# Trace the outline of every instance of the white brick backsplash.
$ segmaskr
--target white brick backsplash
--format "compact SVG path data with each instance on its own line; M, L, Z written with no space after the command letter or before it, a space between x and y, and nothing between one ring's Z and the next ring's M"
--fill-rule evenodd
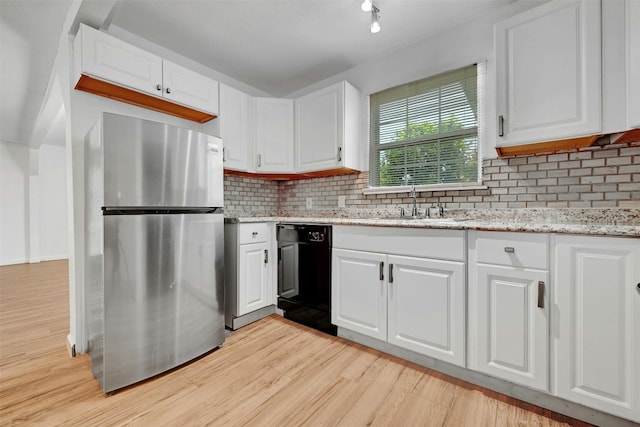
M640 141L626 144L614 144L604 147L590 147L556 154L514 157L486 160L483 163L485 189L477 190L422 192L417 195L418 204L421 210L433 204L441 204L446 208L581 207L619 207L637 204L640 199ZM408 194L389 194L363 195L362 190L368 187L368 172L357 174L288 181L276 181L225 175L225 210L231 214L235 212L265 215L285 214L306 210L306 197L313 197L313 210L337 210L338 195L345 195L347 209L354 211L361 209L397 210L399 206L410 208L411 200Z

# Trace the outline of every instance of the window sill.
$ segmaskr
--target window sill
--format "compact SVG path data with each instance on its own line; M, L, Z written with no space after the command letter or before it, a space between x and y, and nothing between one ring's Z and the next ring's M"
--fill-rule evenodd
M423 185L416 185L415 188L416 192L429 192L452 191L475 190L489 189L486 185L475 183L471 183L467 185L463 184L445 184ZM395 187L369 187L362 190L363 195L385 194L406 193L411 191L411 186L399 186Z

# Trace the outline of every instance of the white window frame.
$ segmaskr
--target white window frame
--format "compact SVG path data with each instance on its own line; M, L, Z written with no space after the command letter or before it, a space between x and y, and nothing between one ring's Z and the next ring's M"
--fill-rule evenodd
M477 61L477 109L478 118L477 129L477 181L469 182L448 183L436 184L425 184L415 185L415 189L420 192L458 190L465 190L484 189L488 188L482 182L482 148L484 145L486 121L485 109L486 97L486 61ZM394 186L371 186L373 176L369 176L369 187L363 189L363 194L382 194L401 193L411 191L412 185ZM373 163L378 161L377 154L377 148L374 143L369 125L368 143L370 168L369 166L370 174L376 171ZM370 121L370 113L368 117Z

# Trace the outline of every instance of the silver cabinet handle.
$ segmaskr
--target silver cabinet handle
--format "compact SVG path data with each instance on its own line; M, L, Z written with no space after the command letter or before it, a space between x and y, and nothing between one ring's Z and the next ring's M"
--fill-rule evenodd
M338 147L337 154L337 161L340 162L342 161L342 147Z
M545 284L543 281L539 281L538 284L538 300L537 304L538 308L544 308L544 302Z
M267 264L269 260L269 254L267 249L265 249L264 252L265 258L264 263Z
M499 115L498 120L498 135L499 137L503 137L504 135L504 117L503 115Z
M157 84L156 88L158 91L162 91L162 86L159 84Z
M505 247L504 250L507 253L514 253L515 251L514 247Z
M380 262L379 267L379 280L382 281L384 280L384 262Z
M389 277L388 281L389 283L393 283L393 264L390 263L389 266Z
M257 166L260 167L261 167L261 156L259 153L257 156Z
M166 89L166 93L169 94L171 93L171 90L168 86Z
M224 163L226 160L226 148L223 148L222 153L222 159Z

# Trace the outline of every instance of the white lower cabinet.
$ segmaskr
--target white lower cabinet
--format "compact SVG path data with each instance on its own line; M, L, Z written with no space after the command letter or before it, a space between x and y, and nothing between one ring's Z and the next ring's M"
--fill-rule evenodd
M239 266L238 295L237 316L243 315L264 307L272 302L270 281L268 280L269 272L269 245L266 241L261 243L247 244L240 245L238 250L239 258Z
M332 324L431 357L461 366L465 366L465 268L464 256L460 255L458 260L446 260L429 258L438 252L438 244L425 246L424 242L450 242L451 246L447 253L464 253L464 234L460 231L445 232L429 230L393 229L378 230L381 235L376 236L364 227L334 227L334 243L332 267ZM410 256L360 250L364 248L378 250L386 247L388 251L403 250ZM350 249L335 248L342 245Z
M469 320L469 367L487 374L544 391L548 391L549 365L549 273L547 269L548 255L548 238L546 234L482 232L470 231L469 236Z
M225 224L225 320L227 327L235 329L259 318L261 316L244 317L251 320L242 320L242 317L275 304L275 270L273 266L274 244L274 225L267 223L250 223L248 224Z
M562 235L555 238L555 268L554 279L555 287L553 329L555 369L554 382L555 394L563 398L635 421L640 423L640 238L595 237Z
M388 259L389 275L387 279L388 289L388 319L387 342L423 354L461 366L465 364L464 346L465 290L465 262L448 261L396 256L389 255Z
M387 288L384 278L384 266L387 258L384 254L338 249L333 249L332 259L332 323L377 339L386 340L387 334Z

